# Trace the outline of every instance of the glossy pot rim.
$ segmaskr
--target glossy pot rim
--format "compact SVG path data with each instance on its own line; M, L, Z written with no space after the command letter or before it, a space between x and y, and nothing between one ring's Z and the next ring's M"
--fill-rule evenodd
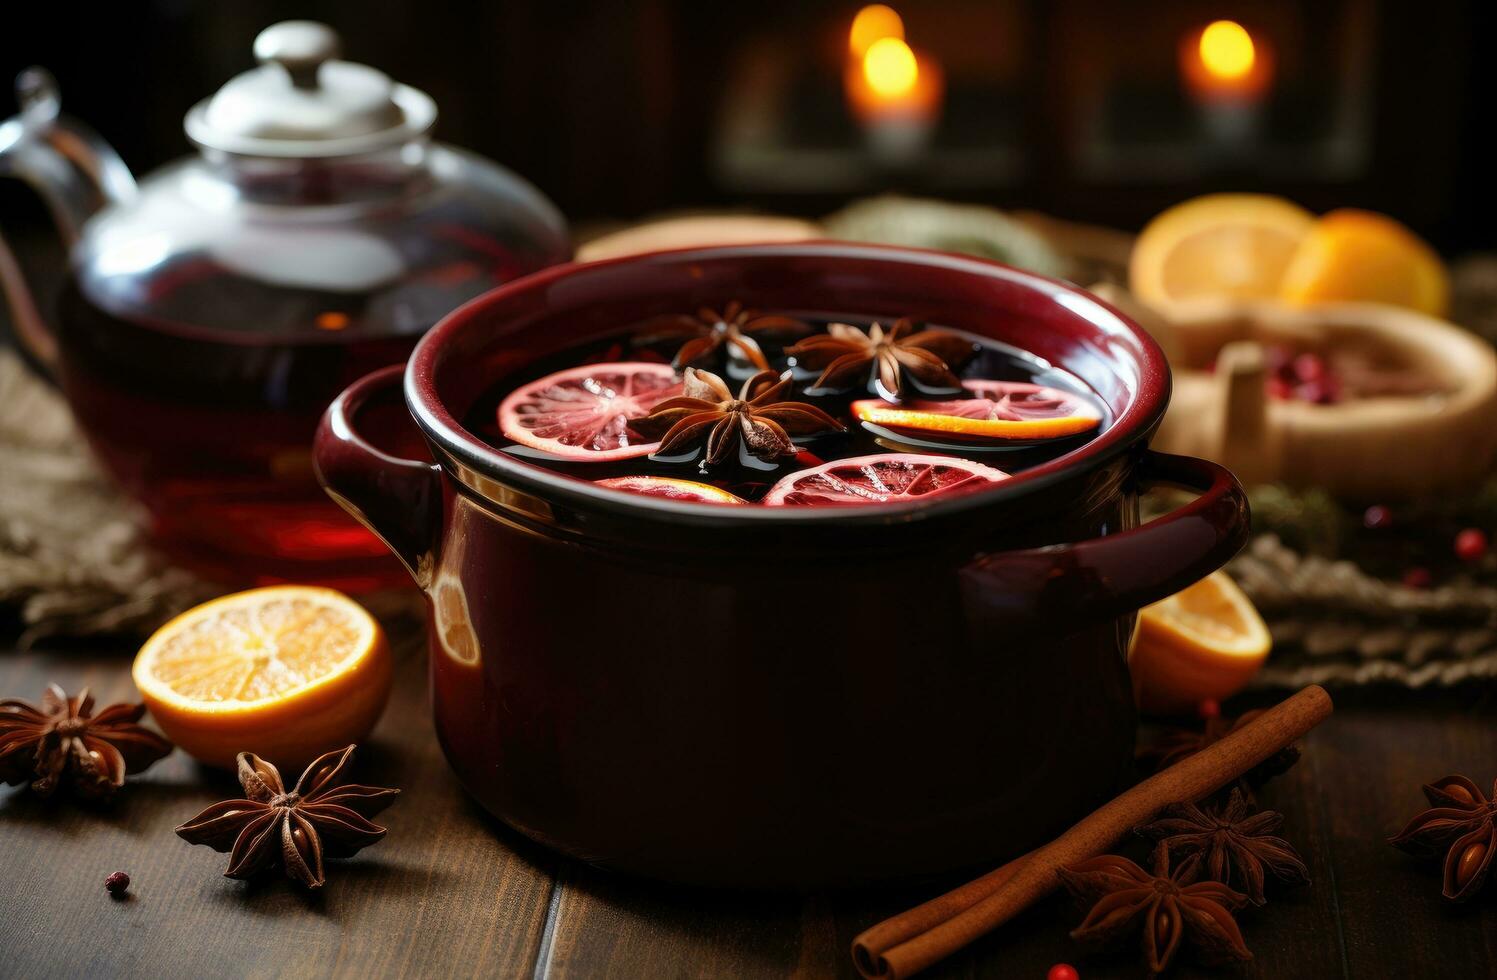
M1075 285L991 261L925 249L829 241L766 245L690 247L550 267L485 293L448 314L421 339L408 361L403 384L405 402L419 429L444 456L490 480L581 508L678 524L745 527L794 523L864 525L906 524L1004 504L1102 464L1145 441L1164 415L1171 392L1171 373L1163 351L1148 333L1116 308ZM1126 354L1137 363L1137 386L1127 406L1100 435L1081 446L986 489L932 501L827 508L738 506L678 501L616 491L524 461L499 450L464 427L442 400L435 378L444 347L465 331L482 329L506 303L526 294L546 292L568 279L634 266L679 265L722 260L769 261L800 258L837 259L887 263L909 274L923 268L1005 281L1039 294L1093 327L1098 342L1122 336L1130 342Z

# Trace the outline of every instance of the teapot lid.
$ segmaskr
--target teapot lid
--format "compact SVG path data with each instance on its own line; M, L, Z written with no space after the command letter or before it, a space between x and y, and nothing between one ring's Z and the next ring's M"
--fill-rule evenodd
M264 29L256 38L253 51L261 66L232 78L214 95L190 109L184 124L189 139L204 147L242 155L299 158L345 156L403 142L427 132L436 120L436 106L427 94L396 82L373 68L337 59L342 45L336 32L326 25L311 21L285 21Z

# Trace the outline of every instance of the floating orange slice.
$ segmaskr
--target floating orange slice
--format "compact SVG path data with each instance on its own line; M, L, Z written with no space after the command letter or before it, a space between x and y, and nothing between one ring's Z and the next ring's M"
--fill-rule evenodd
M1249 299L1277 297L1285 271L1316 220L1311 213L1280 197L1254 194L1213 194L1186 201L1159 214L1146 226L1133 247L1129 273L1131 291L1146 303L1161 304L1205 296Z
M1202 700L1220 700L1239 692L1260 668L1271 649L1271 635L1255 607L1225 572L1218 571L1188 588L1141 611L1138 630L1128 661L1140 709L1153 713L1173 713L1193 710Z
M681 392L681 384L670 365L645 362L618 362L585 365L560 371L519 387L503 399L496 413L502 434L518 444L576 462L599 462L641 457L654 451L659 442L645 442L628 429L629 421L648 415L656 404Z
M357 602L334 590L305 586L277 586L247 591L210 601L174 618L149 638L135 659L132 678L163 732L190 755L209 765L232 767L239 751L251 752L293 769L325 752L364 739L384 709L391 689L392 663L387 640L378 623Z
M1332 211L1317 221L1295 251L1285 270L1280 293L1286 301L1302 304L1331 301L1365 301L1407 307L1435 316L1444 316L1448 310L1450 286L1443 262L1431 247L1399 222L1380 214L1352 209Z
M683 479L649 476L628 476L597 481L597 485L643 495L684 501L729 504L745 504L744 500L731 492L712 485Z
M881 454L856 458L836 460L789 474L772 486L761 501L766 506L827 506L858 505L922 501L987 488L1008 478L1008 473L961 458L913 454Z
M936 401L911 401L896 405L877 399L857 400L851 405L852 414L861 421L905 432L946 435L961 440L1044 440L1079 434L1096 428L1101 422L1100 411L1079 396L1061 390L1027 383L969 379L962 385L975 396L967 399Z

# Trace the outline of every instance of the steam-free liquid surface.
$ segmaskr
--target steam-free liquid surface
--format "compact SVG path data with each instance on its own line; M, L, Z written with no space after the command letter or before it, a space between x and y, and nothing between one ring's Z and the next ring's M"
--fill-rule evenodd
M498 380L474 404L464 419L469 430L519 459L589 482L628 476L666 477L712 484L750 502L759 501L774 484L788 474L825 462L884 453L909 453L966 459L1013 475L1078 448L1104 429L1110 420L1104 404L1079 378L1025 351L965 332L950 331L972 341L977 353L955 373L961 378L1032 383L1074 394L1092 406L1103 420L1093 431L1079 435L1039 441L967 441L926 434L915 435L861 422L852 416L850 407L855 401L879 397L867 386L841 392L808 392L820 372L797 366L784 353L785 345L760 342L774 371L794 371L793 392L786 397L814 405L845 424L847 432L798 440L799 456L771 464L755 459L707 466L700 452L690 459L669 461L648 457L612 461L570 460L517 443L503 434L497 420L497 407L510 392L536 379L582 364L627 361L671 362L680 341L639 344L632 339L636 330L627 330L542 360L524 372ZM745 361L722 355L703 366L721 376L734 393L756 370ZM909 397L937 399L953 397L942 393L927 394L911 386ZM819 330L830 321L806 318Z

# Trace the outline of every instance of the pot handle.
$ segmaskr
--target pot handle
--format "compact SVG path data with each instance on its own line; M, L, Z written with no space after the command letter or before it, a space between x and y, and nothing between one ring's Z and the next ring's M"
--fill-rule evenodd
M376 396L390 396L392 387L398 392L405 370L404 364L380 369L352 384L333 401L321 419L313 444L313 462L317 477L328 494L390 548L424 590L429 586L434 563L433 553L441 526L442 494L440 467L431 462L401 457L382 450L359 433L356 424L361 410ZM413 425L406 414L404 424Z
M1138 478L1141 483L1174 485L1201 493L1199 497L1183 507L1132 530L1072 543L985 555L962 570L964 590L992 616L1012 623L1042 621L1079 627L1127 614L1175 593L1223 566L1246 542L1250 526L1249 504L1242 486L1226 468L1203 459L1146 451L1140 462Z

